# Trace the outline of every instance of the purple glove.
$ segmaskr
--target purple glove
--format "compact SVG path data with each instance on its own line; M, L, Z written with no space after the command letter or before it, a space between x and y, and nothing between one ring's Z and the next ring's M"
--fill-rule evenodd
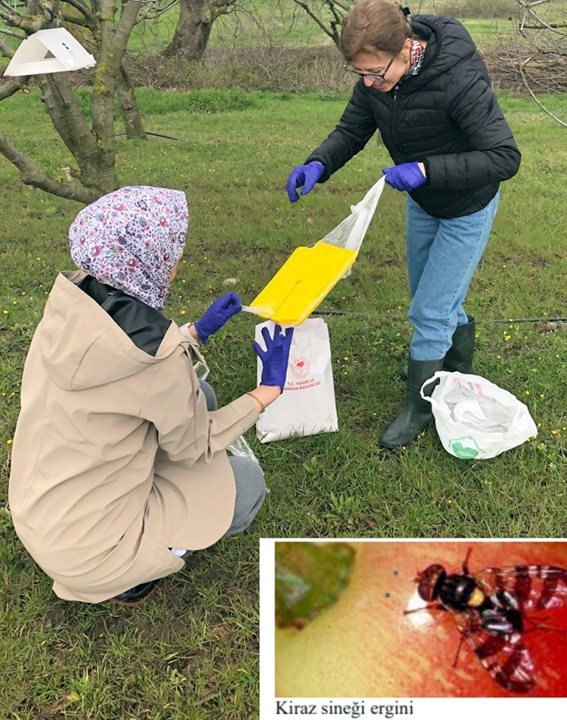
M288 328L284 335L281 331L281 326L276 325L274 331L274 336L272 338L267 327L262 328L262 334L266 348L265 352L255 341L253 344L254 350L262 362L262 367L261 384L269 386L279 386L282 393L285 384L290 352L290 348L293 335L293 328Z
M426 181L426 177L419 167L418 162L411 162L402 164L388 168L382 170L385 175L385 181L394 188L400 191L411 191L423 185Z
M201 342L206 343L209 337L220 329L231 317L239 312L242 308L239 296L235 293L231 292L226 294L212 303L205 313L202 318L195 322L194 326Z
M298 201L300 197L297 192L297 188L304 187L301 195L305 195L311 191L319 179L325 173L325 166L316 160L305 165L298 166L294 168L289 177L286 184L286 188L289 199L292 203Z

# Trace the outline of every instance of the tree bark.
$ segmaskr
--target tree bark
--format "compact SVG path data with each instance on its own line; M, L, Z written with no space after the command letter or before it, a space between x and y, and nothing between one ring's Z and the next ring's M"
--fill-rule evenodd
M201 59L207 45L214 20L210 11L210 4L208 0L180 0L180 14L178 24L171 42L164 52L164 56L180 56L192 61L197 61Z
M65 144L77 161L80 169L80 180L85 187L95 189L102 195L118 188L118 181L115 169L114 157L102 152L101 145L86 121L79 107L72 89L69 76L64 73L42 76L40 83L45 106L54 127ZM114 129L112 125L112 141L114 141ZM95 97L92 105L97 102Z
M27 77L19 77L15 79L11 79L0 86L0 101L1 101L26 87L29 81L29 76Z
M180 56L192 61L200 61L207 46L214 21L219 17L231 11L232 6L236 4L237 0L180 0L180 14L178 24L171 42L164 52L165 57Z
M136 99L134 90L129 75L124 67L125 66L121 66L119 83L117 91L119 102L121 115L124 123L127 138L139 138L147 140L143 125L141 114Z
M36 187L60 197L79 201L86 204L94 201L102 194L95 189L87 188L78 183L77 184L60 182L48 174L25 155L16 149L4 135L0 133L0 153L5 157L19 170L21 179L24 184Z

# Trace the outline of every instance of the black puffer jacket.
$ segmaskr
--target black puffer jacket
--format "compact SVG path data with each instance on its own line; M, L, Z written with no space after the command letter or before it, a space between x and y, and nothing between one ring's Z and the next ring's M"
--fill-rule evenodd
M485 207L495 195L501 181L511 178L518 170L521 156L510 129L490 87L487 70L467 30L457 20L447 17L423 15L412 18L412 27L418 36L427 41L422 68L417 76L405 76L397 91L383 92L365 86L362 79L355 85L353 94L337 127L306 162L317 160L325 165L326 171L319 182L324 182L364 147L377 129L395 164L416 161L425 162L428 182L411 193L412 198L430 215L440 218L453 218L471 214Z

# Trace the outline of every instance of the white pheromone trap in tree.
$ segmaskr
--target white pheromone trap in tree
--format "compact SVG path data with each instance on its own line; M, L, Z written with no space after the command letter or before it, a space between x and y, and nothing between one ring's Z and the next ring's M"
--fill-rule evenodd
M15 53L4 74L6 76L24 76L78 70L84 68L93 67L96 63L95 58L85 50L79 42L65 28L56 28L38 31L24 40Z

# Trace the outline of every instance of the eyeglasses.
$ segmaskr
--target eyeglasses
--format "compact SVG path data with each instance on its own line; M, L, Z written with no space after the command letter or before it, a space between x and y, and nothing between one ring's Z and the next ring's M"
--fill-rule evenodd
M377 85L381 85L387 82L386 77L385 77L391 66L396 57L395 55L387 65L384 70L382 74L376 73L366 73L360 72L356 70L351 66L347 63L345 63L344 68L345 71L355 74L362 78L369 78L373 83Z

